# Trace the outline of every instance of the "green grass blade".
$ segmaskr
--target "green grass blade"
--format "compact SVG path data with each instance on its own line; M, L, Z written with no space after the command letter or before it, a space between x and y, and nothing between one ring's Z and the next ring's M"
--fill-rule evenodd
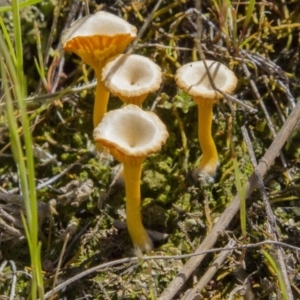
M34 24L34 29L36 41L38 58L38 62L35 57L35 63L38 69L39 74L41 78L45 80L45 71L43 57L41 41L40 34L37 23L35 21Z
M255 0L249 0L249 3L246 9L246 17L243 24L243 31L244 33L247 29L249 24L252 17L253 12L255 5Z
M276 263L272 257L267 251L263 250L262 251L262 252L264 256L265 257L277 276L280 287L281 295L282 293L282 298L283 300L287 300L289 299L286 288L281 271L278 267Z
M0 51L2 55L1 62L1 76L3 83L4 94L6 103L6 109L8 124L10 132L11 146L14 158L19 170L20 183L23 197L26 214L26 224L25 229L30 251L32 272L32 284L31 299L35 300L36 298L37 284L41 290L43 285L42 271L40 261L40 254L38 244L38 212L35 185L35 175L31 132L24 99L24 89L23 87L19 80L20 78L17 74L18 69L13 62L8 48L2 35L0 33ZM18 127L14 111L12 95L16 97L19 110L21 114L21 119L25 148L25 154L24 156L21 139L19 135ZM8 77L9 79L12 87L9 86ZM20 62L17 66L23 65Z
M23 55L22 36L21 25L20 16L20 12L19 1L17 0L13 0L12 3L13 22L14 30L15 49L16 57L16 65L15 65L17 73L19 83L21 84L22 94L23 98L26 94L24 81L23 64Z
M6 42L9 49L9 51L13 60L14 65L18 64L17 63L17 60L12 43L7 30L6 26L3 21L2 17L0 15L0 26L2 30L4 38Z
M233 42L233 48L237 50L238 47L237 46L238 37L237 36L238 29L237 28L237 13L235 9L235 8L232 7L231 9L232 21L232 32L233 38L232 36Z
M9 87L8 81L7 74L3 58L1 58L1 66L0 70L5 98L6 104L6 109L8 125L10 130L10 136L12 153L16 163L18 164L21 170L25 170L25 163L21 154L22 152L22 148L18 133L18 128L17 123L15 119L14 111L12 103L11 91ZM2 51L2 46L3 40L0 40L0 48Z
M246 227L246 191L245 186L242 185L241 176L241 175L236 158L234 158L233 163L234 163L235 181L236 186L237 190L240 200L240 212L241 228L243 237L245 238L247 234Z

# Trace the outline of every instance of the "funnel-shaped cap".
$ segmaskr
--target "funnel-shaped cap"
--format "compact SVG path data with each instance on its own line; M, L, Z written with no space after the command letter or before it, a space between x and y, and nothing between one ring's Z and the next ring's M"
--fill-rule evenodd
M151 112L145 111L138 107L139 106L129 104L120 109L114 110L107 113L104 116L101 123L94 129L94 140L110 150L111 154L118 160L123 163L126 158L144 158L150 154L159 151L168 137L167 129L158 116Z
M132 54L133 55L120 54L110 59L102 70L102 80L104 85L108 91L117 96L124 102L134 104L141 106L142 103L149 94L158 90L162 81L162 75L160 67L148 58L140 55Z
M203 99L204 100L209 100L216 101L219 99L223 98L223 95L219 93L212 87L203 61L198 61L186 64L179 68L176 73L175 80L178 86L189 94L195 101ZM228 94L232 93L235 88L237 84L237 79L233 72L224 65L218 62L210 60L205 61L213 81L216 87L223 92Z

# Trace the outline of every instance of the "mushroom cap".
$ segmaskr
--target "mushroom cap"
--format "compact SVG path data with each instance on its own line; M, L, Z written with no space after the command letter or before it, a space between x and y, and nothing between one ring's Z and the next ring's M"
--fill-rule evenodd
M216 101L219 99L223 98L223 95L214 90L210 83L205 66L203 61L198 61L185 64L177 70L175 77L176 85L185 91L192 97L196 100L199 98L199 100L209 100ZM214 61L210 60L205 60L207 66L216 87L225 93L231 94L236 87L237 83L237 79L234 73L224 65L219 62Z
M125 54L121 54L109 59L102 71L102 81L106 89L126 103L130 103L140 105L142 103L149 93L157 91L162 83L162 73L160 67L148 58L140 55L133 54L129 55Z
M62 39L63 50L67 51L74 52L84 60L88 64L95 68L95 67L99 68L99 63L103 64L109 58L124 51L129 43L136 38L137 29L126 21L112 14L102 11L100 11L94 14L91 14L79 19L72 24L70 28L67 29L63 32Z
M94 130L93 134L95 142L99 143L103 146L109 149L111 154L122 163L128 158L144 158L150 154L159 151L164 143L165 143L169 135L164 124L154 112L144 111L139 107L135 105L129 104L120 109L112 110L105 114L101 122Z

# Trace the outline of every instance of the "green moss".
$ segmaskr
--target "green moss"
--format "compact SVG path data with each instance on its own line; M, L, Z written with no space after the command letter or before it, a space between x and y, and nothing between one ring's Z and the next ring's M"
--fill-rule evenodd
M189 193L183 193L183 194L178 197L180 198L176 201L176 205L178 205L178 207L182 210L186 212L189 212L191 207L191 201L190 203L191 198L191 194Z
M167 180L166 176L156 171L152 170L146 170L143 177L143 182L145 187L152 192L156 192L161 191L165 187Z
M72 136L73 142L75 146L76 147L80 148L84 146L84 140L82 139L82 135L78 133L74 133Z

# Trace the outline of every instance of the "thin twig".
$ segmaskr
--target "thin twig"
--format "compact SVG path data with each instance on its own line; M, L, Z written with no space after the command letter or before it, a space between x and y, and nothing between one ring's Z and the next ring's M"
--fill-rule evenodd
M58 264L55 273L53 281L52 292L50 296L50 299L52 300L54 296L54 291L55 287L58 277L59 272L61 267L64 255L68 241L69 241L70 233L67 233L66 237L65 237L62 249L60 254Z
M62 259L61 264L64 264L70 252L74 247L73 247L76 242L83 234L89 226L90 226L91 222L86 223L84 226L74 237L70 242L66 248L64 252L64 254ZM52 263L55 265L59 262L60 258L58 258Z
M157 10L162 2L162 0L158 0L156 4L151 12L145 21L143 25L139 31L136 38L132 43L131 45L126 52L126 54L131 54L135 48L135 47L139 41L145 31L148 27L151 22L154 15Z
M51 184L52 184L59 179L65 174L71 170L74 166L81 165L79 164L89 156L85 155L78 160L69 166L58 174L54 176L48 180L39 184L36 186L36 190L42 189L43 188Z
M97 83L96 81L92 81L91 83L86 84L72 88L67 88L65 89L54 93L48 94L39 95L27 97L24 101L27 103L40 101L40 102L54 99L55 98L60 98L67 94L75 94L80 92L86 90L92 89L96 87ZM3 104L0 104L0 109L2 105L3 106L4 106L4 102ZM15 102L17 101L13 101L13 103Z
M184 47L172 46L164 45L156 43L138 43L135 45L135 49L146 48L157 48L166 49L182 51L193 51L193 49L191 48Z
M15 263L11 260L9 260L9 263L11 267L13 276L12 275L12 280L10 293L9 300L13 300L15 296L15 291L17 278L16 273L16 268Z
M261 107L262 111L263 111L269 128L274 139L276 136L276 132L273 124L267 110L261 97L257 87L253 79L251 79L251 74L246 64L242 62L242 66L246 76L249 80L251 88ZM283 167L285 168L290 181L292 181L292 177L287 169L287 164L284 156L281 150L280 152L280 157Z
M62 2L63 1L59 0L58 3L53 12L54 17L53 18L52 25L50 31L49 36L45 50L44 62L44 66L46 66L48 64L50 53L50 49L51 49L55 34L56 30L57 32L57 27L58 19L60 15L61 11ZM74 2L76 2L75 0Z
M211 263L211 265L205 273L198 282L185 296L182 300L186 300L195 299L195 298L209 282L219 269L220 267L226 259L232 252L232 250L225 250L227 251L222 251L218 257ZM227 243L226 248L230 248L234 247L236 244L235 240L230 240L228 244Z
M268 91L268 92L272 99L274 104L275 105L280 118L283 124L285 122L285 118L282 112L282 110L281 110L277 100L276 100L273 92L270 87L268 83L268 79L266 75L263 75L262 78L265 85Z

